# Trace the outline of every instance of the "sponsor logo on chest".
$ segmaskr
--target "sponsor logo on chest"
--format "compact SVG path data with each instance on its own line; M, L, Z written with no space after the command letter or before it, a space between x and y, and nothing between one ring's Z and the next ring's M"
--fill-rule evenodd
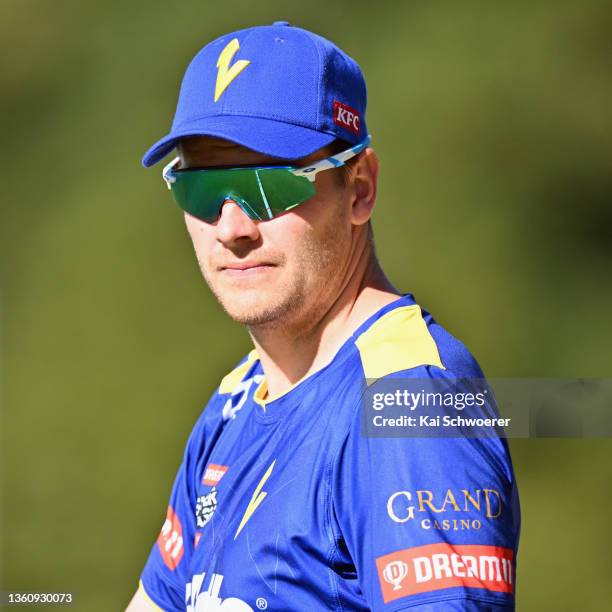
M201 528L205 526L211 519L217 507L217 490L214 486L211 491L206 495L198 497L196 501L196 509L195 513L197 526Z
M202 611L211 612L253 612L253 608L243 600L235 597L229 597L222 599L219 595L224 576L220 574L213 573L206 591L201 590L205 579L206 572L193 576L191 581L186 584L185 599L185 604L187 612L198 612Z

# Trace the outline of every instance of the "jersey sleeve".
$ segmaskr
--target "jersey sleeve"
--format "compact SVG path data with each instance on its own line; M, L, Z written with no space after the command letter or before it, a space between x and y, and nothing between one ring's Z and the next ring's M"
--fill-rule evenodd
M514 608L515 571L519 531L519 501L506 439L496 437L367 437L361 430L361 405L357 410L332 471L332 523L342 544L337 548L347 550L356 569L361 591L372 610L393 611L406 609L433 612L453 610L472 611L500 611ZM404 377L453 377L451 372L427 365L400 373Z
M172 611L185 609L185 585L188 581L187 570L193 552L196 527L195 520L195 482L198 457L202 455L205 442L204 430L202 417L194 428L188 440L182 461L175 478L165 518L156 542L153 546L141 576L141 584L145 592L154 603L164 610Z

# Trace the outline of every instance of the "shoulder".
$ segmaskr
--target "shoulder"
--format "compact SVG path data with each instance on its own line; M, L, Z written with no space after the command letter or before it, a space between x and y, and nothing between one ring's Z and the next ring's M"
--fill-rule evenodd
M482 372L477 362L465 345L434 320L433 316L416 303L409 302L386 312L364 331L356 336L355 342L365 379L376 379L403 372L407 372L416 368L452 372L454 376L477 377L482 376Z

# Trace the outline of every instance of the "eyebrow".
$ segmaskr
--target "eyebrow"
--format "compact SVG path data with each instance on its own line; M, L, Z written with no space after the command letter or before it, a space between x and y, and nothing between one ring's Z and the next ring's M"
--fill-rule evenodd
M181 167L183 166L183 162L187 161L191 167L210 168L217 168L219 169L237 167L252 167L271 166L294 167L301 167L309 162L303 162L303 158L295 160L280 158L265 158L255 162L247 163L241 163L237 161L233 163L227 163L209 164L210 155L205 155L203 151L198 151L194 153L184 151L179 148L178 152L181 159ZM185 157L190 158L194 159L185 159Z
M196 163L190 163L189 167L194 168L216 168L249 167L276 166L300 168L314 163L321 160L317 159L308 160L308 156L294 160L283 158L268 158L255 163L245 164L240 163L211 165L207 165L207 158L210 158L210 153L211 148L225 152L234 148L237 153L248 151L264 155L236 143L227 140L211 138L210 140L202 142L203 141L185 139L177 143L177 150L181 159L181 168L185 153L190 156L194 157ZM193 147L193 151L184 151L185 144L189 148ZM326 152L324 159L333 153Z
M175 170L196 170L200 169L213 170L218 170L238 168L245 169L251 168L282 167L298 167L291 164L263 163L258 163L254 164L240 164L218 165L191 165L188 167L180 166Z

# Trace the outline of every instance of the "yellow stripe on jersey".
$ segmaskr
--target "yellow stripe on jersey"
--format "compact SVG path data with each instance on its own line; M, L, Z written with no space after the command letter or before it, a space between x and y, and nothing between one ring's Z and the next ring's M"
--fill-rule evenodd
M442 363L437 346L426 325L419 306L417 304L395 309L384 315L356 340L366 378L375 379L397 372L419 366L431 365L446 369Z
M146 599L155 609L160 611L163 612L163 609L158 606L151 598L148 594L141 580L140 579L139 584L139 589L141 590L144 595Z
M265 408L267 400L269 401L268 395L267 380L264 378L263 380L254 391L253 398L255 402Z
M219 393L224 394L232 392L236 386L240 383L247 371L258 358L255 348L248 354L247 360L225 376L222 380L219 387Z

